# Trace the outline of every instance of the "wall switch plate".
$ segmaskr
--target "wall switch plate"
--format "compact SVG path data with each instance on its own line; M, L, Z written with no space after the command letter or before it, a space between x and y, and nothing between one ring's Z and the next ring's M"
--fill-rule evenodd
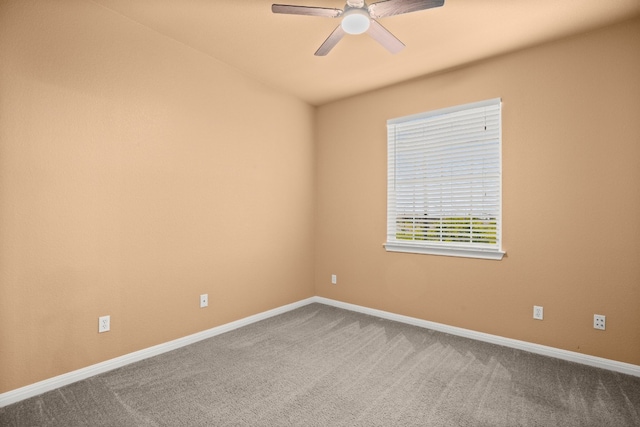
M204 294L200 295L200 308L203 308L208 306L208 294Z
M606 317L607 316L603 315L594 314L594 326L593 324L594 329L605 330Z
M539 320L543 320L543 307L541 306L534 306L533 309L533 318Z
M106 332L110 330L110 317L108 314L107 316L103 316L99 317L99 325L98 332L101 333Z
M331 283L335 285L336 283L337 285L337 275L333 274L331 276Z

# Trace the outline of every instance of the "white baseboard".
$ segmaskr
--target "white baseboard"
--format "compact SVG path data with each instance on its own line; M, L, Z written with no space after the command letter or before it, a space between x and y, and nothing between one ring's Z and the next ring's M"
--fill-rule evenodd
M287 312L314 302L313 297L260 313L204 331L128 354L58 376L0 394L0 408L18 402L87 378L154 356L183 347L208 338Z
M474 331L388 312L315 296L207 330L125 355L61 375L4 393L0 394L0 408L99 374L203 340L313 303L319 303L382 318L459 336L522 350L538 354L640 377L640 366L597 357L541 345Z
M331 306L408 324L454 335L526 351L533 353L582 364L630 375L640 377L640 366L556 348L499 336L433 322L379 310L342 302L321 297L312 297L313 301Z

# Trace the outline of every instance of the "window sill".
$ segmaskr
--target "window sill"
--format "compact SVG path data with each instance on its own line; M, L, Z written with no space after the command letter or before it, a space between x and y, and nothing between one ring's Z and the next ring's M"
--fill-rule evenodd
M438 247L432 246L418 245L406 243L389 242L383 245L387 252L395 252L410 253L434 255L482 259L497 260L501 260L506 252L498 250L487 250L468 248Z

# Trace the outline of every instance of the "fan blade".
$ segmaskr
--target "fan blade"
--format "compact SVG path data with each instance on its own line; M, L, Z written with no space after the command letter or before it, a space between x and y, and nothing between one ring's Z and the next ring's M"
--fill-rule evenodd
M288 5L276 4L272 4L272 13L302 15L315 16L330 17L334 18L340 16L343 11L339 9L331 8L310 7L302 6Z
M340 24L336 28L320 47L318 49L315 53L315 56L323 56L327 55L332 48L344 37L345 33Z
M387 0L374 3L368 6L368 10L371 17L375 19L418 11L438 7L443 6L445 0Z
M394 55L399 52L406 46L390 32L375 20L371 19L370 26L367 32L370 36L384 47Z

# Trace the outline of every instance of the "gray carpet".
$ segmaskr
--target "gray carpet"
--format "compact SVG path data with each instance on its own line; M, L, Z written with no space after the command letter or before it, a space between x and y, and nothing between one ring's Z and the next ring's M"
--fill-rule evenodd
M318 304L313 304L207 340L88 379L0 409L0 425L7 426L511 426L640 426L640 378L629 376L432 331Z

